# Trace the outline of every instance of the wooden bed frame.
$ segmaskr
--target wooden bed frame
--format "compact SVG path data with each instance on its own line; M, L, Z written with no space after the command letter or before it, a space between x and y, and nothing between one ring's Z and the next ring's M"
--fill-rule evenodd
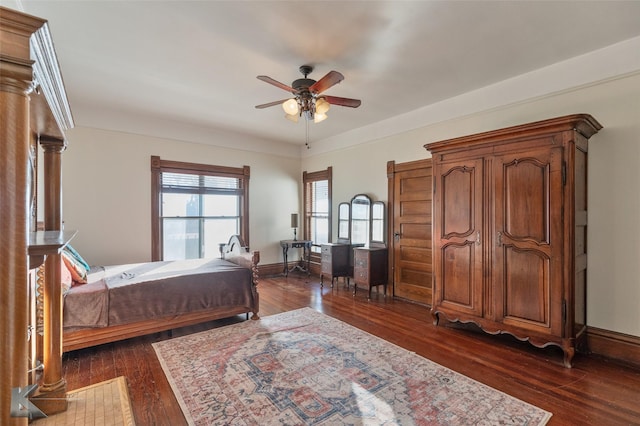
M63 352L70 351L139 336L173 329L186 326L229 317L245 313L249 316L249 312L246 307L237 307L233 308L215 309L165 317L99 328L92 328L63 332ZM233 235L227 244L221 247L221 254L224 259L234 263L252 269L252 289L256 302L256 306L252 313L251 320L259 319L258 313L259 307L259 295L257 290L258 280L258 265L260 258L259 251L250 251L238 236Z

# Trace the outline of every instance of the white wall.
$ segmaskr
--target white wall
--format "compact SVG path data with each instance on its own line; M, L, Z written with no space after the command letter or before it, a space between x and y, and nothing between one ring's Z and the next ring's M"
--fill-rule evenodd
M430 157L423 145L435 141L568 114L590 113L605 127L590 140L589 153L588 302L588 325L640 337L640 152L640 74L636 74L460 117L331 152L314 153L313 144L308 156L301 159L275 156L185 142L91 129L77 128L68 132L69 146L63 157L64 218L66 228L80 230L73 243L92 263L99 264L145 261L150 259L150 155L158 155L163 159L235 166L249 165L251 169L250 192L251 217L250 228L251 247L261 251L263 265L282 261L278 241L291 236L289 213L301 212L301 172L322 170L333 166L334 239L336 233L337 205L358 193L367 193L375 200L387 201L386 163L390 160L405 162Z
M79 230L71 244L92 264L104 265L147 261L151 259L151 182L150 156L157 154L161 159L238 167L248 165L251 169L249 192L250 212L250 247L261 252L261 263L265 264L282 262L279 240L291 237L290 214L299 211L299 183L301 179L300 163L298 158L276 156L199 144L86 128L74 128L67 133L69 145L63 156L63 218L66 229Z
M640 337L640 73L547 96L445 121L344 149L303 158L302 170L314 171L333 166L333 215L337 219L337 205L358 193L367 193L375 200L387 200L386 161L404 162L430 157L422 145L441 140L569 114L588 113L594 116L605 128L591 138L589 148L589 183L588 270L588 325Z

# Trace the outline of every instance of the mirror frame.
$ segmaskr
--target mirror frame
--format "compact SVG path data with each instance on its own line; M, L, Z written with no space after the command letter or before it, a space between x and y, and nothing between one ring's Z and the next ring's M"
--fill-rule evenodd
M342 242L349 242L351 237L351 204L348 202L341 202L338 206L338 233L337 238L339 243ZM341 233L342 228L341 224L346 221L346 235ZM346 218L344 217L346 214Z
M371 208L372 202L370 197L365 194L356 194L351 200L351 217L350 230L351 244L368 246L371 240ZM353 239L356 234L354 231L355 226L361 222L366 222L366 235L364 241L354 241ZM355 213L362 209L357 209L357 205L366 205L366 217L361 219L359 218L355 218Z
M386 220L385 207L385 203L381 201L377 201L372 203L371 207L370 222L370 243L385 243L385 230ZM379 224L379 231L380 239L374 239L375 230L377 221ZM377 206L379 206L380 212L380 217L375 216Z

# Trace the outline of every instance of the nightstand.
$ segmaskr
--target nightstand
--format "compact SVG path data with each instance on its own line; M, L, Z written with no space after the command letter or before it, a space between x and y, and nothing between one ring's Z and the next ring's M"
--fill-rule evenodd
M388 279L388 249L375 247L359 247L354 249L354 285L355 283L354 295L357 290L358 284L362 287L368 288L368 297L371 298L371 287L384 286L384 292L385 298Z

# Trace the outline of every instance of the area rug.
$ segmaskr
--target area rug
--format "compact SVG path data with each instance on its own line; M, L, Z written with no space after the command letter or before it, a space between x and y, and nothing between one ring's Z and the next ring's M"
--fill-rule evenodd
M309 308L297 310L155 343L154 348L188 423L192 425L445 425L545 425L551 417L550 413L471 379L347 324Z
M84 426L88 425L101 426L135 426L134 422L125 377L120 377L71 391L67 392L68 407L66 411L44 418L35 420L31 423L36 426Z

